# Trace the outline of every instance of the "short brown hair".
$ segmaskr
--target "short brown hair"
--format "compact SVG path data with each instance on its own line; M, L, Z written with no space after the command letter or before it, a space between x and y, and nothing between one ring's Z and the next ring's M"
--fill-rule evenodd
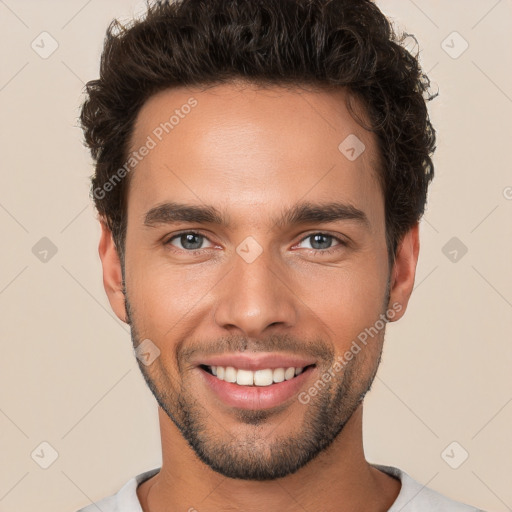
M114 19L107 30L100 66L100 78L86 83L87 96L82 107L80 119L88 147L95 162L91 191L97 209L111 230L118 252L123 262L126 227L126 178L108 189L108 193L99 194L125 163L136 116L147 99L160 90L181 86L209 86L241 79L261 85L298 85L343 88L359 98L369 116L370 126L364 126L375 133L381 163L378 174L385 201L386 238L390 263L394 261L398 244L403 236L424 214L428 187L434 172L431 156L435 149L435 132L429 120L426 103L436 95L427 95L430 83L428 77L422 72L417 59L403 47L388 20L371 0L178 0L159 1L149 6L145 18L133 20L127 27Z

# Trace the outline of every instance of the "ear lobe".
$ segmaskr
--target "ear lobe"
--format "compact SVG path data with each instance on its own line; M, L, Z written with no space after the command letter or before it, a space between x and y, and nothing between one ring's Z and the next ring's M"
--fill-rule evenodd
M124 322L128 324L125 303L125 299L123 291L123 281L121 264L117 250L111 232L104 219L100 219L101 229L101 235L98 250L102 265L103 271L103 285L112 308L117 317Z
M411 294L413 290L417 263L419 254L419 223L416 223L403 237L397 249L397 253L393 267L390 288L390 298L388 308L396 303L400 305L400 308L395 308L395 316L389 321L395 321L402 317L405 312Z

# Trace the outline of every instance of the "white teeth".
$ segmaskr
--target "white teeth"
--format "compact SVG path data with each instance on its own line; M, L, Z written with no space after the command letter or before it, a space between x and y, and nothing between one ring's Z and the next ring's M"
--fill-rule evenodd
M285 380L290 380L296 376L303 372L304 368L300 367L293 367L269 369L262 369L254 371L241 369L237 369L233 367L211 366L210 368L213 375L222 380L240 385L251 386L268 386L274 383L279 383Z
M289 380L293 378L295 375L295 367L290 367L286 369L285 372L284 377L285 375L285 380Z
M233 382L233 383L237 381L237 371L232 367L226 367L225 370L224 376L224 380L228 382Z
M285 369L283 368L277 368L273 370L273 381L276 383L283 382L285 379Z
M245 370L239 369L237 372L236 380L237 384L242 385L253 385L254 376L254 372L253 372L249 370Z
M273 382L273 371L270 369L264 369L262 370L258 370L254 372L254 385L259 386L267 386L272 384Z

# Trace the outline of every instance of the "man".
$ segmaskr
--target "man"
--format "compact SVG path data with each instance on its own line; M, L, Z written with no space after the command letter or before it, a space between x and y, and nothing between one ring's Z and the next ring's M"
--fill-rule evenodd
M152 6L146 17L125 28L114 22L107 32L99 79L89 82L81 116L86 141L97 164L91 187L103 231L99 246L105 290L116 316L129 324L139 367L158 403L163 455L162 467L135 476L115 495L86 507L82 511L296 511L476 511L426 488L398 468L366 462L362 438L363 397L370 389L381 359L386 323L403 317L414 283L419 247L418 223L424 211L428 186L433 176L434 132L425 109L429 82L414 57L402 48L384 15L369 0L185 0Z

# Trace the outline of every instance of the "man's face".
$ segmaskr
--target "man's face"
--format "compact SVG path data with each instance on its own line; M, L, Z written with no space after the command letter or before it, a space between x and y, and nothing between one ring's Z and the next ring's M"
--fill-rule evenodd
M132 139L132 151L148 144L148 135L156 143L134 169L129 187L125 261L126 300L135 347L148 338L161 352L150 365L138 364L158 402L205 464L228 477L248 479L271 479L293 473L329 446L346 424L371 385L379 363L384 335L381 317L389 308L389 272L386 246L383 195L376 178L375 139L348 114L342 93L293 91L277 88L262 90L251 86L241 90L231 83L205 90L181 88L153 95L139 113ZM214 209L226 224L207 217L173 221L166 203ZM287 217L286 213L304 202L327 214L336 211L325 206L331 202L347 206L346 215ZM280 381L283 368L304 368L296 377L269 385L268 378ZM237 378L241 383L221 381L210 366L234 367L224 373L228 381ZM157 128L179 110L169 134ZM361 344L361 332L377 324L379 328ZM345 356L356 341L361 349L350 359ZM256 378L263 385L243 386L244 379ZM198 102L193 108L182 108L192 97ZM262 370L255 378L248 370ZM348 147L337 148L348 137Z

